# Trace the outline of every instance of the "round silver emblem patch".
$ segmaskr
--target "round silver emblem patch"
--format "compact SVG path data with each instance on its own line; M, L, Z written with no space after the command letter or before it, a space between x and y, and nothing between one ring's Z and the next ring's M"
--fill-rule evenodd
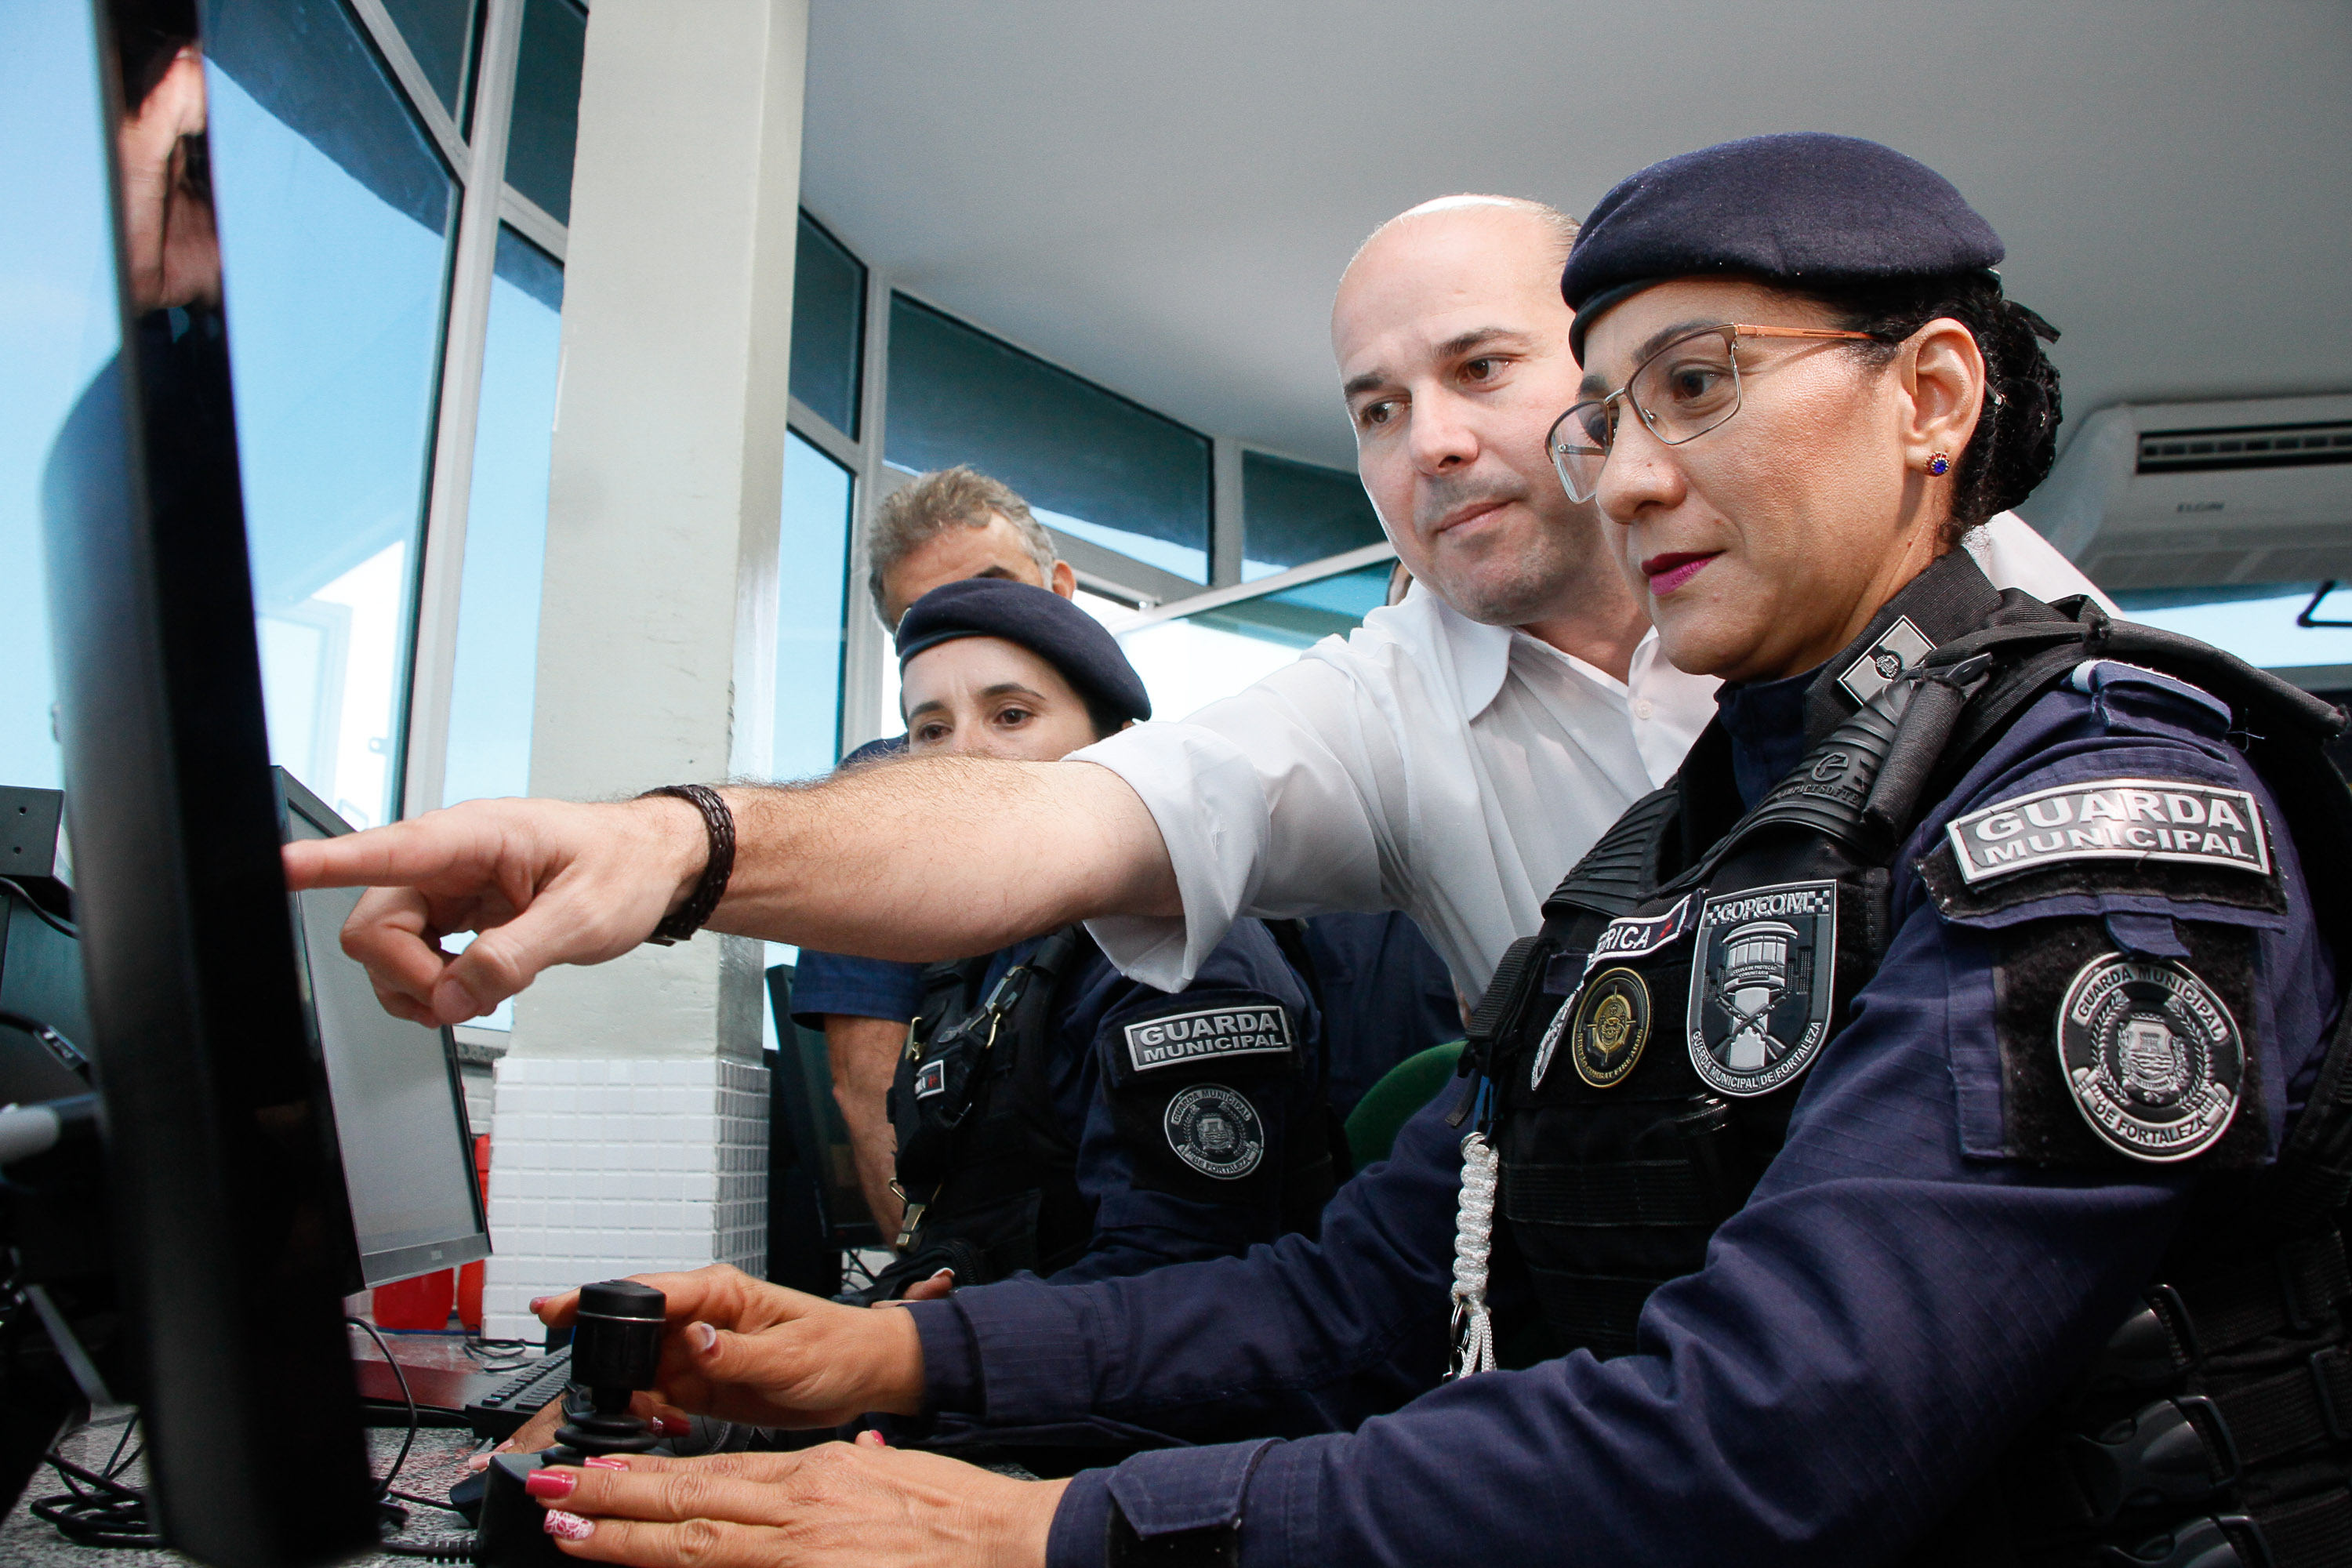
M1188 1167L1218 1179L1240 1179L1256 1170L1266 1150L1263 1123L1252 1102L1239 1091L1212 1082L1186 1089L1172 1098L1164 1115L1164 1130L1171 1150Z
M2087 963L2072 980L2058 1012L2057 1046L2066 1080L2083 1117L2104 1142L2133 1158L2162 1163L2188 1159L2212 1146L2228 1129L2241 1100L2244 1067L2242 1037L2232 1016L2218 994L2185 965L2170 961L2108 954Z

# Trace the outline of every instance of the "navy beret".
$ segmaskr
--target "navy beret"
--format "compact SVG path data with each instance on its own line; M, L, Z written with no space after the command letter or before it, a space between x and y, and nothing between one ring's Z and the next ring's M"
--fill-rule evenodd
M1950 275L1994 267L2005 256L2001 240L1949 181L1914 159L1871 141L1817 132L1795 132L1736 140L1662 161L1619 183L1586 217L1565 267L1561 293L1578 316L1570 332L1570 349L1581 363L1585 329L1606 309L1650 284L1677 278L1725 273L1801 288Z
M896 636L901 670L917 655L941 643L966 637L995 637L1024 647L1055 667L1082 695L1122 718L1148 720L1152 710L1143 683L1112 634L1076 604L1046 589L1001 578L983 577L948 583L927 593L904 614Z

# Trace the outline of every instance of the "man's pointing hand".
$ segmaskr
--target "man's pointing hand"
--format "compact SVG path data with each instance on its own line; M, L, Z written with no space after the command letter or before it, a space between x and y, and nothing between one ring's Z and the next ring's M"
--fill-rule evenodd
M455 1024L485 1015L553 964L604 963L638 944L689 894L709 854L705 828L694 806L672 797L607 805L581 805L539 800L478 800L367 832L284 846L289 888L370 887L343 929L342 947L367 968L382 1005L396 1016L426 1025ZM468 930L479 934L462 953L444 952L441 939Z

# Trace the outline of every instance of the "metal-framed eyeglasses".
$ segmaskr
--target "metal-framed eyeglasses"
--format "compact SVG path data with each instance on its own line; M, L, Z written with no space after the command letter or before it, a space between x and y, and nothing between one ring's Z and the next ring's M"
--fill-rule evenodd
M1644 359L1622 388L1600 399L1580 402L1562 415L1547 434L1546 447L1567 495L1578 503L1594 499L1623 407L1631 406L1652 435L1664 446L1681 445L1726 423L1740 409L1741 395L1738 342L1742 338L1884 341L1868 332L1725 323L1694 330L1669 342Z

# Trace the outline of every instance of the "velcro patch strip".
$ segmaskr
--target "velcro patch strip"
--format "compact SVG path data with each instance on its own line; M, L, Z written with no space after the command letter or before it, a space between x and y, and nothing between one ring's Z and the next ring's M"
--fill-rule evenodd
M1277 1005L1228 1006L1170 1015L1125 1025L1123 1031L1132 1067L1138 1073L1208 1059L1223 1059L1240 1056L1288 1054L1293 1047L1293 1033L1287 1011Z
M1945 829L1964 880L1970 885L2063 862L2102 859L2161 860L2221 867L2268 876L2272 861L2263 814L2250 792L2180 781L2132 778L2090 781L2021 795L1954 819Z

